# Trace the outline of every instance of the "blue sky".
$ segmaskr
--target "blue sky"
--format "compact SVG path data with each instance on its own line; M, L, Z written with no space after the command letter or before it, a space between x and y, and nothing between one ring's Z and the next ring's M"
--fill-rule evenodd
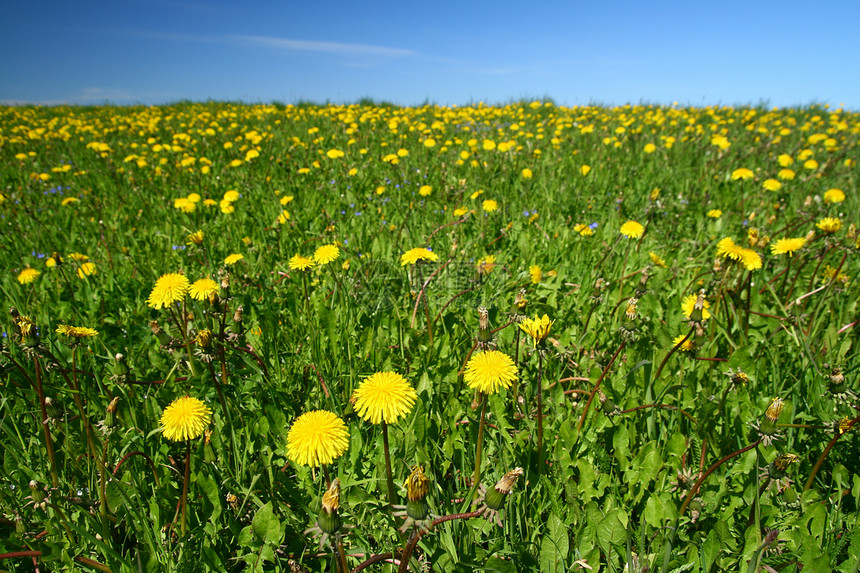
M429 102L445 105L506 102L514 99L550 97L561 105L647 103L703 105L759 104L786 106L820 103L860 110L860 1L815 2L782 1L572 2L478 2L460 1L388 2L330 0L326 2L128 0L61 2L5 0L0 30L0 102L96 104L168 103L184 99L290 103L302 100L350 104L363 96L409 106Z

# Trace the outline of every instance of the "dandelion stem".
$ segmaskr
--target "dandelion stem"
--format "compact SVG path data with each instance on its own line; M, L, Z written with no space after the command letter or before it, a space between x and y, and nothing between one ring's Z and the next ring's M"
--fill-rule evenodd
M408 564L415 547L422 536L442 523L458 519L468 519L478 517L482 514L482 510L477 510L472 512L452 514L439 517L433 520L426 528L416 528L405 547L400 559L400 565L397 573L406 573L408 570Z
M804 487L804 492L810 489L814 480L824 461L832 448L847 429L843 431L837 431L822 453L812 471ZM860 416L856 417L848 423L847 428L849 429L855 425L860 420Z
M542 471L544 461L543 438L543 414L542 391L543 351L539 349L538 353L539 359L539 363L537 383L537 418L538 422L537 433L537 439L538 461L537 476L539 477Z
M601 383L616 359L625 346L627 342L623 341L607 365L602 372L590 394L585 406L585 408L577 424L577 433L581 430L593 399L598 390Z
M520 342L520 337L521 329L516 329L515 346L515 356L514 361L515 367L518 371L519 356ZM514 407L517 408L519 404L518 399L518 388L519 378L517 377L513 382L513 399Z
M623 297L624 274L626 270L630 249L625 249L625 254L621 272L619 280L619 292L618 294L619 300L618 304L620 304Z
M381 420L381 426L383 439L384 455L387 491L387 499L389 507L390 507L394 504L396 497L395 489L393 479L391 463L388 430L388 426L385 420Z
M722 464L731 459L756 447L763 440L759 439L751 444L739 450L725 456L708 468L691 488L686 497L679 511L679 517L682 517L690 503L704 481Z
M184 474L183 492L181 502L181 537L185 538L186 530L187 501L190 477L191 449L191 442L189 438L186 442L186 452Z
M35 384L40 407L41 417L40 423L44 433L46 448L49 460L53 487L58 488L59 482L52 438L48 424L48 419L45 396L41 379L41 367L38 358L34 356L35 378Z
M481 409L476 448L476 457L475 468L473 476L473 487L480 482L482 452L483 446L483 439L486 407L487 403L487 394L481 392Z
M341 535L337 533L337 539L336 543L338 558L338 570L343 573L347 573L349 570L347 563Z

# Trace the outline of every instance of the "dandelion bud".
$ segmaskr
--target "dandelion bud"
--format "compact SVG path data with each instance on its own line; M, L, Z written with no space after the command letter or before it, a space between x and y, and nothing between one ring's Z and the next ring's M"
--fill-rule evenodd
M602 391L598 391L598 399L600 403L603 413L607 416L611 416L618 413L619 409L614 401L610 398L605 395Z
M519 291L515 297L514 303L517 308L521 310L525 308L528 302L526 298L526 291L524 288Z
M215 455L211 441L211 438L213 431L212 429L206 429L204 432L204 459L207 463L211 463L215 461Z
M740 368L736 370L730 369L726 374L730 379L732 384L736 386L745 386L749 381L749 375Z
M758 242L759 238L759 232L757 228L750 228L748 231L748 243L751 248L756 246Z
M856 238L857 236L857 229L856 225L853 223L848 226L848 227L846 235L847 238L852 240Z
M705 292L703 288L698 294L691 313L689 318L691 322L700 323L703 319L703 315L705 300Z
M61 413L60 409L57 406L54 401L51 397L46 397L45 400L46 411L49 418L56 419L60 417Z
M233 321L237 323L241 323L243 320L243 307L240 305L236 310L233 317Z
M775 469L781 472L785 472L789 465L798 461L799 457L795 454L787 453L788 454L783 454L774 459L772 463Z
M761 427L761 432L766 435L773 435L776 431L776 424L784 408L784 402L779 398L777 397L772 400L765 413L765 418L762 422Z
M29 487L31 492L30 497L36 505L37 505L43 501L45 497L43 488L41 488L36 480L31 480L29 483Z
M415 466L404 484L407 490L407 504L406 508L407 516L416 521L421 521L426 519L429 514L429 509L426 502L426 498L429 492L429 480L425 475L422 468Z
M24 525L23 519L20 514L16 513L14 520L15 522L15 529L17 534L21 534L25 533L26 529Z
M169 334L162 329L159 325L157 321L154 320L149 323L151 329L153 333L158 338L160 345L166 346L169 344L171 339Z
M38 328L30 317L21 315L17 319L16 323L19 329L22 342L27 346L31 348L38 346L39 340L39 335Z
M628 320L635 320L636 316L638 304L638 299L634 298L629 299L626 307L625 314Z
M479 326L478 341L482 343L490 342L492 338L492 333L490 329L490 324L488 315L488 311L485 307L481 307L478 309L479 317Z
M114 426L116 419L116 413L120 397L116 395L111 401L108 406L106 410L106 415L104 425L106 428L110 428Z
M808 243L812 241L816 235L815 231L811 230L806 234L805 238L805 242Z
M830 389L832 393L839 393L844 392L845 388L845 378L840 367L834 367L831 372L829 376L830 384Z
M722 269L722 265L721 260L720 258L715 258L713 265L713 270L715 273L719 273Z
M494 511L498 511L503 507L507 497L510 493L518 478L523 475L523 469L518 467L504 475L486 494L484 500L487 507Z
M232 493L228 493L225 498L227 503L233 511L238 510L239 505L239 501L237 496Z
M123 376L127 374L129 370L127 365L123 354L119 353L115 354L115 361L113 370L114 376Z
M212 338L212 331L208 329L200 330L195 338L195 341L201 349L206 349L210 346Z
M335 478L323 496L322 501L322 507L318 516L317 521L318 525L323 532L330 535L338 532L342 527L343 523L339 513L340 482L338 478Z

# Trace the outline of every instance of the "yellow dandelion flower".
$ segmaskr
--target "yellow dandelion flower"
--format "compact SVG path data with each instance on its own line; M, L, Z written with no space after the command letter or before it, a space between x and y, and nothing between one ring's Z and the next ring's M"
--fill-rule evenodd
M530 336L533 340L533 346L537 346L538 343L544 342L548 335L551 327L554 321L550 320L547 314L544 314L543 317L527 318L522 321L519 325L520 329Z
M206 300L218 293L219 289L218 283L210 278L204 278L196 281L190 285L188 293L189 293L190 297L196 300Z
M541 282L542 278L542 271L540 267L536 265L529 266L529 272L532 284L537 284Z
M31 283L42 273L35 269L29 267L24 269L18 274L17 278L18 282L23 285Z
M803 167L808 170L814 170L818 169L819 165L819 163L814 159L809 159L804 162Z
M314 265L314 260L310 258L297 254L290 259L288 264L290 269L293 270L304 271L310 268Z
M673 340L672 345L674 347L680 345L679 350L685 352L692 352L695 348L695 344L692 339L688 338L685 340L686 335L683 334L679 335ZM683 344L680 343L683 341Z
M67 325L59 325L55 331L55 332L61 335L79 339L97 336L99 334L97 330L86 327L79 327Z
M195 231L197 232L192 233L187 236L187 245L196 245L198 246L202 244L204 239L204 232L201 230Z
M644 226L637 222L632 220L628 220L621 226L620 231L621 234L626 237L635 239L641 237L643 234L645 229Z
M88 260L89 258L87 255L76 252L72 253L71 252L68 256L69 259L80 262Z
M770 178L764 181L762 185L764 189L770 191L774 192L779 191L782 187L782 183L776 179Z
M742 248L740 254L740 260L746 269L751 271L762 268L762 260L760 254L753 250L748 248Z
M417 398L417 394L402 375L394 372L376 372L361 383L353 393L352 398L358 416L374 424L384 423L393 423L410 412Z
M718 219L722 216L723 212L721 210L717 209L712 209L712 210L707 211L706 216L710 218Z
M754 177L753 171L747 168L738 168L732 172L731 177L732 180L743 180L750 179Z
M782 154L778 156L778 162L781 167L788 167L794 163L794 159L790 155L786 154Z
M339 258L340 252L338 247L332 243L318 247L315 251L313 257L317 264L324 265L329 263Z
M227 256L224 260L224 264L229 266L234 264L238 262L244 258L243 255L234 253Z
M496 265L496 257L493 255L488 255L478 260L477 265L477 271L479 275L486 275L490 274Z
M581 236L591 236L594 234L592 228L588 225L580 223L575 225L573 229L576 232Z
M649 252L650 259L655 266L663 268L667 268L667 264L664 259L661 258L657 253L653 252Z
M413 248L403 254L400 259L401 266L412 265L416 264L420 260L434 261L438 260L438 255L426 248Z
M793 253L803 247L806 241L805 237L799 238L783 238L776 241L771 247L772 254L777 255L786 253L791 257Z
M486 394L496 393L500 387L508 388L517 377L516 367L512 359L507 355L498 351L492 350L481 352L472 356L467 364L464 376L464 380L470 388L477 390Z
M97 272L96 265L91 262L83 262L77 270L78 277L81 279L84 279L89 276L95 275Z
M588 165L582 165L580 168L580 172L582 176L587 176L590 172L593 169Z
M460 207L456 209L455 209L453 213L455 217L461 217L466 214L469 210L465 207Z
M643 149L644 153L649 154L654 153L656 150L656 145L652 143L647 143L644 147Z
M841 220L837 218L827 217L820 220L816 223L816 227L823 231L827 233L834 233L838 231L842 228L843 224Z
M431 195L432 191L432 187L429 185L424 185L419 188L419 195L423 196L427 196Z
M779 170L777 175L779 179L786 180L793 180L796 174L793 170L786 168Z
M682 302L682 310L685 317L689 319L693 312L698 296L691 294L685 297ZM710 303L706 300L704 300L704 307L702 310L702 319L706 320L711 317L711 313L707 310L710 306Z
M717 256L734 260L740 260L743 248L743 247L734 243L732 237L726 237L717 243Z
M527 168L526 168L522 170L521 174L522 178L526 179L530 179L533 177L533 173L531 169Z
M190 285L189 281L184 275L177 273L168 273L160 277L156 282L151 292L147 301L147 305L155 309L165 308L176 302L181 300L185 297Z
M839 189L830 189L824 192L824 201L827 203L839 203L844 201L846 197L843 191Z
M492 199L482 201L482 207L485 212L492 212L498 210L498 205L497 201Z
M328 465L345 453L349 444L349 433L344 421L332 413L324 410L318 410L302 414L292 425L287 435L287 455L295 463L312 467L317 467L324 464Z
M172 441L182 441L195 439L200 436L211 422L211 411L201 400L189 396L185 396L177 399L165 408L160 420L164 437Z
M331 159L336 159L344 157L344 152L340 150L336 149L331 149L326 152L327 157Z
M239 191L233 190L228 190L223 194L222 200L231 203L237 201L240 197Z

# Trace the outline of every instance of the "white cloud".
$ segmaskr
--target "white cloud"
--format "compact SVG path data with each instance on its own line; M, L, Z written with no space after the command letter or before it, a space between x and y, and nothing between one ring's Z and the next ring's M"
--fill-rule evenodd
M407 49L361 44L313 41L284 38L260 36L235 35L227 38L244 43L288 51L301 51L320 52L341 55L401 57L418 55L415 51Z

